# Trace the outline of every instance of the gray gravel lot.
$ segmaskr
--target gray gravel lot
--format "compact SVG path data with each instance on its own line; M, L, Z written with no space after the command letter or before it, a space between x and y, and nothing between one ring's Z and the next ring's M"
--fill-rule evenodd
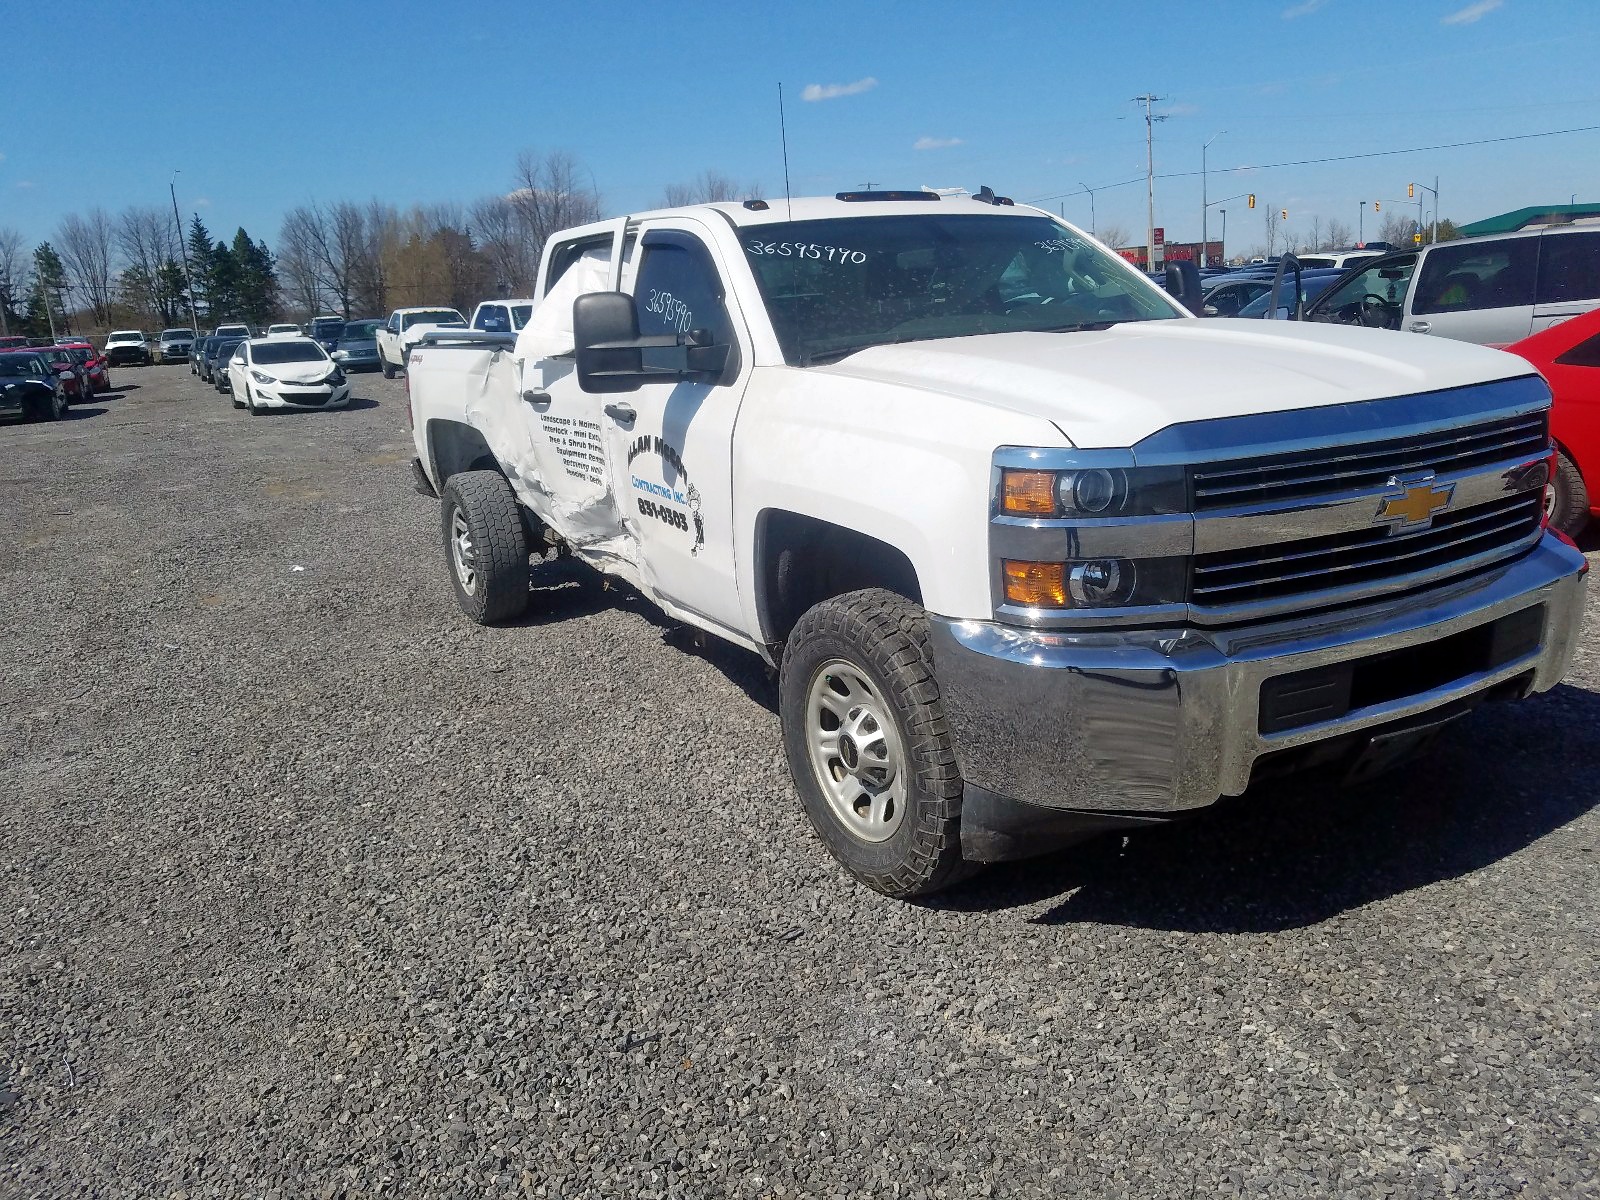
M1600 653L1588 645L1569 685L1534 701L1474 713L1420 766L1361 789L1283 786L1190 824L991 872L923 907L888 901L850 882L812 837L787 779L766 671L745 654L696 644L639 599L558 567L537 568L538 615L513 629L476 629L455 611L438 544L436 505L410 491L403 383L360 376L352 412L245 416L175 366L116 372L129 389L62 424L0 428L0 1194L190 1197L545 1196L1600 1196L1597 927L1600 922Z

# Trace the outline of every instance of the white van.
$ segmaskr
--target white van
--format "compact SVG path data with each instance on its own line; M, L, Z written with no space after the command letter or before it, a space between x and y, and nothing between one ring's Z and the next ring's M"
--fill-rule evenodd
M1554 227L1438 243L1413 251L1384 255L1358 266L1307 310L1306 320L1352 324L1429 334L1496 347L1505 346L1600 305L1600 229L1589 227Z
M1351 250L1347 251L1315 252L1295 255L1303 268L1331 268L1344 269L1366 259L1379 257L1385 252L1380 250Z

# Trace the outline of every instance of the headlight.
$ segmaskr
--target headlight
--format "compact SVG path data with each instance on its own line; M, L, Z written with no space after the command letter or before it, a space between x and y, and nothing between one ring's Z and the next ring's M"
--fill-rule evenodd
M1074 610L1107 610L1176 604L1184 602L1189 562L1185 556L1139 560L1108 556L1094 559L1051 561L1002 560L1005 603L1030 608Z
M259 371L252 369L250 373L252 378L257 382L263 384L273 384L277 382L276 378Z
M1038 518L1082 518L1169 514L1187 511L1187 483L1182 467L1095 467L1056 471L1027 468L1002 468L997 506L999 515Z
M336 367L322 382L334 386L341 386L345 381L345 377L342 371Z

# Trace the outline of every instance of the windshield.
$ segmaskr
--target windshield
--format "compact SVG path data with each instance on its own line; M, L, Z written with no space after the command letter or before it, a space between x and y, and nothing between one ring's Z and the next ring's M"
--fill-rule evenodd
M232 354L245 339L239 338L226 338L218 341L209 352L211 357L219 357Z
M143 335L138 332L113 332L108 337L108 344L133 342L137 342L141 340Z
M251 351L252 361L257 364L279 364L305 362L330 361L326 353L318 343L307 341L286 341L278 343L269 343L254 346Z
M464 319L461 314L453 310L432 310L402 315L402 328L409 328L419 323L438 324L450 322L465 323Z
M526 325L531 316L533 305L511 305L512 320L514 327L519 330Z
M321 337L333 337L338 335L344 325L344 321L322 318L311 321L311 331L314 336Z
M1307 313L1307 319L1321 322L1358 324L1379 328L1399 329L1408 284L1416 263L1416 254L1379 259L1370 266L1364 264L1336 280L1339 285L1320 298L1313 311Z
M161 335L161 339L166 340L174 340L188 338L192 339L193 335L191 331L182 329L164 330Z
M918 214L903 216L822 220L750 227L740 231L746 257L762 291L787 362L798 365L831 360L873 345L1011 331L1067 331L1122 322L1177 317L1178 311L1121 260L1047 217Z
M75 362L80 364L89 362L93 356L92 350L84 349L74 348L67 351L68 356Z
M345 325L340 336L342 340L347 341L374 340L375 336L375 331L383 323L378 320L353 322Z

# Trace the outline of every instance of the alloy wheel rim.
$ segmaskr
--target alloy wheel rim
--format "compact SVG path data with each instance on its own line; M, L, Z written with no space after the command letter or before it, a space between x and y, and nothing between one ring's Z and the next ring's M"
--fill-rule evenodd
M476 595L476 551L469 528L462 512L457 508L453 513L451 527L451 541L453 564L463 591L468 595Z
M815 671L807 693L805 729L810 767L836 818L852 836L869 843L885 842L896 833L905 819L908 770L899 734L879 691L859 668L842 660L832 660Z

